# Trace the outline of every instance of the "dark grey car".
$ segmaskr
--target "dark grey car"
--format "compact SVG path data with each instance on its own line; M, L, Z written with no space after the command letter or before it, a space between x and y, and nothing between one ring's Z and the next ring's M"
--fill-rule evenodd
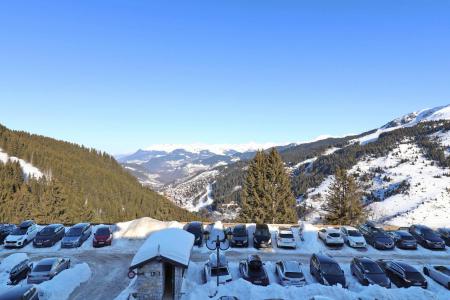
M72 248L79 247L88 239L92 232L92 228L91 224L87 223L80 223L71 227L65 234L62 240L61 241L61 247L64 248Z
M38 284L50 280L57 275L63 271L70 268L70 259L66 258L47 258L43 259L36 264L28 276L27 283L30 284Z
M232 247L248 247L248 232L246 228L246 225L242 224L239 224L232 228L231 233L232 234L231 243L230 243Z

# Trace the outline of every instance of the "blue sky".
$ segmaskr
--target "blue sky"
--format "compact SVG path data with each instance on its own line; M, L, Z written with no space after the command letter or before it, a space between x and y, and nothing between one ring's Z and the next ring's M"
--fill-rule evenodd
M324 134L337 135L357 133L377 127L397 116L416 110L450 103L450 1L154 1L91 1L1 1L0 9L0 123L14 129L25 130L98 148L116 154L159 143L229 143L302 141Z

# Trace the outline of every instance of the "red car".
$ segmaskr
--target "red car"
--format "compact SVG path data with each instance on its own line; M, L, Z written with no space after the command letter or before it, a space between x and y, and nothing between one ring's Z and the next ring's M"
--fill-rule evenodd
M98 247L110 245L112 244L113 236L112 229L108 226L98 226L94 234L93 241L93 247Z

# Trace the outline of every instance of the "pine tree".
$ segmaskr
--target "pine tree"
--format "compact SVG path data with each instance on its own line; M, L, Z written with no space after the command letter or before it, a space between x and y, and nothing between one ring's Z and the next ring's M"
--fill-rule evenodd
M269 154L265 154L262 150L257 152L254 159L250 163L247 172L242 194L242 207L240 215L240 219L244 222L269 223L292 223L296 221L297 217L295 209L295 199L292 195L289 177L286 173L284 167L281 157L275 149L272 149Z
M347 224L354 225L362 223L367 218L367 212L362 203L362 194L355 179L343 169L337 169L336 172L334 181L330 187L326 196L326 199L322 209L326 212L325 221L330 224Z

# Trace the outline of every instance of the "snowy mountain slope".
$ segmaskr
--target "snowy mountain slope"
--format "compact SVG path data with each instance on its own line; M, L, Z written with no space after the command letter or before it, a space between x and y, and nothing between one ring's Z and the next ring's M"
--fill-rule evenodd
M0 161L4 163L5 163L9 160L14 162L18 161L26 178L31 177L38 179L45 175L36 167L22 159L12 156L10 156L1 149L0 150Z
M353 142L358 142L361 144L372 142L377 139L381 134L395 130L404 127L409 127L414 126L421 122L433 121L444 120L450 120L450 104L445 106L441 106L434 108L426 109L408 114L393 120L383 126L372 133L364 136L360 138L354 140Z
M423 154L423 150L411 141L404 141L386 156L377 158L367 156L362 159L349 171L356 176L366 195L367 201L373 202L367 206L371 212L372 219L381 222L401 226L410 225L414 223L423 223L435 227L448 225L448 215L450 215L450 169L438 167L436 163L426 158ZM318 187L308 191L307 206L312 206L315 211L308 216L309 221L320 222L321 208L328 189L333 180L333 176L329 176Z

